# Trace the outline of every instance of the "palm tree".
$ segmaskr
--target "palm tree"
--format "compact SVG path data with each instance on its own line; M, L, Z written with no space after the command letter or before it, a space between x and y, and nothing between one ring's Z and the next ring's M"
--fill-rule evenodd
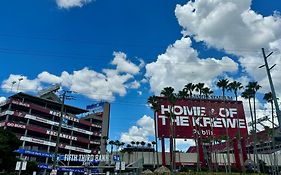
M141 150L142 148L142 158L144 162L144 156L143 151L144 153L144 147L146 143L143 141L140 142L140 143L142 147Z
M152 147L152 143L147 143L147 147L149 148L148 151L148 162L150 165L150 158L151 156L150 151L151 153L150 148Z
M267 92L269 93L265 93L263 99L269 103L270 103L271 107L271 111L272 123L272 128L274 131L274 126L275 128L274 123L274 114L273 101L273 97L271 92Z
M225 90L228 88L229 84L229 80L225 79L222 79L218 81L216 85L220 88L222 89L222 95L224 99L225 97Z
M121 142L119 140L115 140L114 143L116 147L116 152L118 152L121 145Z
M107 143L110 145L110 165L111 163L113 151L113 148L114 142L115 141L111 140Z
M137 148L138 146L140 143L141 142L137 141L136 142Z
M203 91L204 85L206 84L203 83L199 83L194 86L196 86L195 89L198 93L199 91L199 96L201 96Z
M142 140L140 144L142 145L143 148L144 146L146 143L143 141Z
M196 147L197 151L198 155L199 155L199 145L203 146L202 145L202 141L201 136L200 134L198 135L196 131L195 138ZM205 84L203 83L197 83L195 86L195 91L198 92L199 92L199 96L201 99L201 95L202 95ZM201 171L201 163L199 158L200 156L197 156L197 171ZM195 129L199 131L199 133L201 133L201 127L197 125L195 127L197 128Z
M232 81L234 82L229 83L227 91L228 90L233 92L235 97L235 101L237 102L238 98L238 90L242 89L243 88L242 83L241 83L237 81ZM238 145L241 145L241 139L240 141L241 137L240 126L238 126L238 136L237 141L238 139ZM239 153L243 152L241 150L241 146L238 146L239 156L240 158L241 154ZM242 160L242 164L243 172L245 171L245 167L244 164L243 159L239 159ZM237 122L239 118L237 114L236 120L237 118Z
M246 86L247 88L252 90L253 94L253 104L254 102L253 106L254 110L253 108L254 112L253 110L254 114L254 124L255 128L254 126L255 133L254 138L256 143L255 144L257 143L257 139L256 134L257 130L257 126L256 119L257 121L256 110L256 106L255 102L256 92L262 87L256 82L249 82L247 86ZM258 164L257 162L257 167L259 173L260 171L259 162ZM256 152L257 160L258 162L258 155ZM257 150L256 151L257 153Z
M205 97L208 98L209 96L209 95L213 94L213 91L208 87L204 87L202 90L203 95L207 96Z
M216 85L220 88L222 89L222 94L224 100L225 98L225 90L228 88L229 84L229 80L225 79L222 79L218 81ZM228 170L231 174L231 170L230 155L229 140L229 139L228 126L226 126L226 133L227 139L226 143L227 147L227 158L228 166Z
M275 149L275 145L276 147L275 142L274 136L275 134L275 130L274 115L273 99L273 96L271 92L267 92L269 93L265 93L263 99L269 103L270 103L271 107L271 111L272 123L272 129L271 138L273 138L272 141L273 146L273 150L276 150ZM279 172L279 168L278 168L276 160L276 156L275 151L273 151L273 168L276 169L277 172Z
M238 94L238 90L242 89L243 87L241 83L236 81L232 81L234 82L229 83L228 88L228 90L234 91L233 92L235 96L235 100L237 101Z
M248 82L250 83L246 86L247 88L252 90L253 94L252 93L253 97L252 95L253 101L254 112L255 126L255 133L257 129L256 126L256 118L257 120L256 116L257 118L256 113L256 109L255 100L256 92L262 87L256 82Z
M252 130L250 131L251 135L253 135L254 139L254 160L255 164L259 167L257 162L258 158L257 159L256 144L257 140L256 139L255 128L256 130L255 125L255 121L254 117L253 112L251 101L252 98L255 98L255 93L253 89L248 86L246 86L246 88L244 92L243 91L241 96L246 99L248 99L249 107L250 111L250 115L252 124Z
M135 148L136 142L135 141L131 141L131 145L132 145L134 151L133 152L133 156L135 160L136 158L136 153L135 155L136 150L136 146Z
M173 172L174 168L174 152L175 142L174 140L175 128L173 120L174 120L173 106L174 106L177 100L177 98L174 92L174 88L170 87L166 87L161 91L161 95L164 95L167 99L168 101L171 105L169 114L170 124L170 142L173 147L172 152L170 152L171 158L170 163L171 161L171 172Z
M132 145L131 144L127 144L127 146L126 147L130 149L127 149L128 157L128 163L130 163L131 156L130 156L133 151L132 149Z
M157 117L156 119L156 114L159 110L159 104L156 96L151 96L147 99L149 100L147 101L151 108L154 112L154 134L156 147L157 159L157 167L159 167L159 163L158 150L157 133L157 128L156 123Z
M111 145L111 149L110 154L114 153L113 152L113 148L114 142L113 140L110 140L109 143Z
M153 163L153 168L155 168L155 150L153 149L153 159L154 165ZM153 141L150 143L154 146L152 147L155 148L156 144L156 143L157 142ZM156 150L157 155L158 153L157 152ZM157 150L157 148L155 149ZM156 156L158 157L158 155ZM157 161L157 163L158 163L158 162Z
M189 83L185 85L184 88L185 91L189 92L189 97L192 97L192 94L196 87L197 86L192 83Z
M134 145L137 143L135 141L131 141L131 144L134 148Z
M189 96L187 91L183 90L182 90L178 92L177 97L177 98L182 99L184 99L188 97Z

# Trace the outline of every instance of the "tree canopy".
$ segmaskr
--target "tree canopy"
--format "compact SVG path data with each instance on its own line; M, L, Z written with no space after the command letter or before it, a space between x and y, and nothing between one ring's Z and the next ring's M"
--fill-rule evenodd
M15 134L7 130L5 130L2 128L0 128L0 166L0 170L4 170L9 172L14 171L17 159L16 158L16 153L12 152L15 150L19 148L21 142L20 141L16 136Z

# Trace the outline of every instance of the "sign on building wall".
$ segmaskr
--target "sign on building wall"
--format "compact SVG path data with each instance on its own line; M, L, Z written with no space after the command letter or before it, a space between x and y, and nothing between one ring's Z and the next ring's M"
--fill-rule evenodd
M102 112L103 112L104 104L104 102L100 102L100 103L93 104L86 106L86 109L95 113Z
M242 102L217 100L209 100L203 99L199 100L191 99L181 100L177 101L173 106L167 100L163 98L159 98L159 110L157 113L157 130L158 137L169 137L171 128L170 121L172 115L173 121L175 134L173 135L177 138L195 138L199 136L203 138L206 138L213 135L217 138L219 136L226 136L228 130L229 137L234 138L232 137L238 136L238 128L239 128L241 136L247 136L247 126Z

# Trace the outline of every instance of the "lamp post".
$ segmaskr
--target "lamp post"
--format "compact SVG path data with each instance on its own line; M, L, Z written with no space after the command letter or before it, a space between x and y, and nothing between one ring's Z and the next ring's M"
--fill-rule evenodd
M61 110L60 114L60 118L59 122L57 135L56 142L55 150L53 160L53 170L56 170L57 169L58 161L58 154L59 140L60 136L59 138L61 132L61 128L63 120L64 106L64 104L66 97L69 97L65 94L73 92L71 91L66 91L64 90L62 95Z
M19 83L18 81L17 92L18 92L20 84L20 83L23 79L23 77L21 77L18 79Z
M11 93L13 88L13 87L16 82L17 81L12 81L11 89Z

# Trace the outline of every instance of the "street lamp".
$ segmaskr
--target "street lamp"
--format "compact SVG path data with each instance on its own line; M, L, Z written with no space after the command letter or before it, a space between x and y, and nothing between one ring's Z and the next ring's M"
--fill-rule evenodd
M23 79L23 77L21 77L18 79L19 83L18 81L17 92L18 92L20 84L20 83Z
M13 87L16 82L17 81L12 81L11 89L11 93L13 88Z

